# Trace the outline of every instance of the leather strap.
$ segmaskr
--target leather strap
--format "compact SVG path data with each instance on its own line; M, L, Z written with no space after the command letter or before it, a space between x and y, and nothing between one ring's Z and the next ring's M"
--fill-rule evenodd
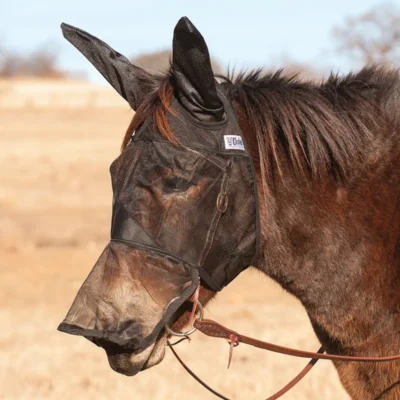
M206 319L201 320L197 319L194 323L194 326L200 331L208 336L222 338L229 340L232 335L236 336L239 343L243 343L254 346L259 348L278 353L297 357L308 358L343 361L366 362L386 362L400 360L400 354L390 356L378 357L368 357L350 356L330 354L325 354L306 351L291 348L277 345L245 336L225 327L218 323L212 320Z
M213 389L197 376L183 361L179 356L173 347L173 343L172 345L168 340L167 344L176 358L186 371L198 382L204 387L216 396L224 400L230 400L230 399L224 396Z
M319 359L330 360L360 362L384 362L400 360L400 354L396 355L380 357L366 357L350 356L330 354L324 354L324 350L322 346L316 353L286 347L255 339L238 333L212 320L206 319L202 320L198 319L194 321L194 327L208 336L227 339L230 343L230 350L228 368L232 357L233 348L242 343L254 346L259 348L278 353L303 358L311 358L307 365L286 385L276 393L265 400L277 400L286 393L305 377ZM181 359L168 341L168 345L175 356L188 373L204 387L218 397L224 400L231 400L210 387L193 372Z
M276 400L281 397L291 389L299 382L303 379L317 362L319 360L314 358L315 359L310 360L306 366L300 371L300 373L281 389L273 395L267 398L266 400ZM188 373L199 383L205 388L218 397L224 400L231 400L212 388L208 385L191 370L179 356L173 347L172 348L173 344L168 341L167 343L170 348L172 352L179 362ZM321 347L317 354L324 352L323 347Z

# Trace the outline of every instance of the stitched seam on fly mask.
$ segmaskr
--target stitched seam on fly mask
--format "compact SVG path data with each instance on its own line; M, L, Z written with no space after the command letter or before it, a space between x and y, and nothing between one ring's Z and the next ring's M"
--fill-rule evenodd
M211 163L215 165L216 167L224 172L226 169L226 165L221 165L219 164L215 161L209 158L208 158L200 152L193 148L192 148L185 146L183 147L188 151L192 152L206 160L206 161Z
M235 150L233 151L226 151L228 150L221 151L221 149L211 150L208 149L204 147L194 146L187 146L177 145L167 140L157 139L148 140L146 139L138 139L136 140L132 140L131 144L136 143L142 142L155 143L166 143L176 147L181 148L183 147L187 149L192 149L201 152L216 155L214 154L230 157L251 158L251 156L245 151L241 151L240 154Z
M256 233L255 246L255 250L250 265L254 265L259 257L260 253L260 248L261 234L259 206L258 189L256 176L255 171L254 162L252 159L250 162L251 164L246 163L246 168L249 168L252 177L251 182L252 190L254 198L255 206L255 225Z
M237 154L221 153L217 152L209 151L201 147L182 145L178 145L162 139L158 140L149 140L141 139L131 142L133 143L137 143L141 142L146 143L161 143L169 145L192 152L205 159L215 165L219 170L225 171L227 166L222 163L220 164L216 161L207 157L201 153L205 153L214 155L216 154L230 157L235 156L243 158L249 158L249 155L245 153Z
M109 245L107 248L108 249L105 262L104 261L104 266L102 269L102 279L99 293L103 293L105 268L108 264L108 261L110 254L111 249ZM97 329L97 325L96 324L99 319L99 309L98 302L102 299L98 299L97 304L95 316L95 324L94 328ZM107 304L109 303L107 302L106 302Z
M150 298L159 308L163 308L162 305L159 304L154 298L147 288L143 285L141 281L137 279L133 279L133 281L137 281L140 285L148 294Z
M89 294L89 293L86 289L87 284L89 279L92 275L93 271L93 268L92 270L88 275L84 281L81 287L82 290L84 290L85 294ZM109 250L108 245L102 252L98 258L96 262L96 265L99 261L107 250L107 254ZM76 316L77 312L73 314L74 321L76 318ZM64 320L65 321L69 315L71 309ZM90 296L93 300L93 295L90 294ZM104 272L104 271L103 269L102 276L103 278ZM83 303L80 303L80 307L81 305ZM108 253L107 256L108 258ZM81 306L81 308L80 311L82 308Z
M123 187L124 188L125 188L127 183L128 179L132 177L132 174L126 174L126 175L120 185L120 189L116 195L119 195ZM132 167L132 165L130 165L130 172L134 172L133 171L135 168L138 161L137 159L135 163ZM146 146L145 151L146 149L148 153L149 151L149 150ZM124 153L126 149L125 147L124 151ZM143 151L143 148L140 150ZM140 146L139 140L138 142L136 142L139 143ZM142 142L144 142L143 140ZM142 145L141 147L143 147ZM131 164L130 162L129 164Z
M217 292L222 290L224 286L225 285L221 286L220 285L216 283L215 279L213 278L209 272L202 268L199 270L199 274L201 278L205 282L207 286L209 286L212 290ZM203 277L206 276L206 279Z
M148 233L136 219L135 217L131 216L131 215L127 210L122 200L123 199L118 199L121 205L126 212L130 219L132 219L140 228L147 236L150 240L152 242L155 244L156 244L154 240L152 238Z
M182 264L186 264L190 267L197 269L199 269L199 267L191 263L169 253L164 250L157 248L148 246L131 241L122 239L111 239L111 242L118 242L135 247L139 249L142 249L155 252L156 253L163 256L167 256L171 258L175 261Z

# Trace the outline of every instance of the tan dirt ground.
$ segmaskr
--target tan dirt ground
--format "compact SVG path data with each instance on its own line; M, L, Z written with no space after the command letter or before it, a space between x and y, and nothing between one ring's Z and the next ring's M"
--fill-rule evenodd
M110 110L78 109L73 110L41 109L0 110L0 360L0 400L74 399L78 400L127 399L214 399L186 373L169 352L161 364L132 378L119 375L110 369L103 351L82 338L70 336L56 331L79 287L108 240L110 226L111 194L108 166L117 155L122 137L132 115L131 110L123 108ZM207 310L207 315L243 333L284 345L316 351L319 346L305 312L299 303L267 278L255 271L247 271L220 294ZM271 354L242 345L236 349L230 370L226 369L228 349L227 343L195 334L192 342L178 346L179 352L195 371L212 386L234 399L262 399L280 388L304 366L305 360ZM308 377L284 398L288 400L323 399L348 399L330 362L320 361Z

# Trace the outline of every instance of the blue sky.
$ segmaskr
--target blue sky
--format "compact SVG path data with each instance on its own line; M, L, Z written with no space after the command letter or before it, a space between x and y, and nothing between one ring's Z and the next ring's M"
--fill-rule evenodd
M332 52L331 28L340 23L348 16L356 15L385 2L374 0L338 0L334 1L314 0L240 0L200 0L195 2L187 0L113 0L34 0L0 0L0 36L9 48L24 52L28 52L40 45L52 43L60 50L60 63L63 68L85 71L90 79L101 82L102 78L78 52L63 39L59 26L62 21L77 26L97 36L128 57L144 52L171 47L173 28L180 17L185 15L189 17L206 39L211 53L223 66L231 65L240 68L249 68L266 65L278 65L280 60L285 57L321 68L345 71L352 67L346 59L339 58ZM400 5L400 0L393 2Z

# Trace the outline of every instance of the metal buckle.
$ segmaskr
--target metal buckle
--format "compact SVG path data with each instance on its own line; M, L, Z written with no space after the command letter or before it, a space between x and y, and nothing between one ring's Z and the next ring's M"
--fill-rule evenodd
M186 337L190 335L195 332L198 329L194 327L189 330L185 332L177 332L173 331L166 322L165 327L166 331L172 335L180 337ZM199 310L200 314L198 318L195 319L197 320L203 320L204 314L204 310L202 305L198 300L197 303L196 311ZM179 297L172 299L166 308L168 308L170 304L174 302L174 301Z

